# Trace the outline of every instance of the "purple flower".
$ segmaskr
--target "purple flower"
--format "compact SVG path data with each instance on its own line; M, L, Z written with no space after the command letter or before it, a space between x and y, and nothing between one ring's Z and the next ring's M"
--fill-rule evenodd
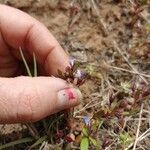
M82 76L82 74L80 70L78 68L74 74L74 77L77 78L79 78L79 80Z
M74 57L70 57L69 60L69 64L72 66L70 67L74 66L76 59Z
M78 69L79 70L76 70L75 74L74 72L74 77L80 79L84 79L86 75L84 72Z

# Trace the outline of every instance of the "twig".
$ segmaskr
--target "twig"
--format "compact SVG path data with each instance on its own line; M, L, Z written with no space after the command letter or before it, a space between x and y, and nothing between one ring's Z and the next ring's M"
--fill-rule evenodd
M139 118L129 118L128 117L127 122L130 121L139 121ZM141 121L143 121L147 120L147 118L141 118Z
M141 123L141 119L143 111L143 102L141 105L141 109L139 115L139 121L137 130L136 135L135 144L134 142L133 150L135 150L138 140L140 129Z
M148 113L150 116L150 111L143 109L144 114L145 113Z
M110 66L110 64L108 67L118 70L131 73L134 74L140 75L147 78L150 78L150 75L145 74L133 71L122 68L114 66Z

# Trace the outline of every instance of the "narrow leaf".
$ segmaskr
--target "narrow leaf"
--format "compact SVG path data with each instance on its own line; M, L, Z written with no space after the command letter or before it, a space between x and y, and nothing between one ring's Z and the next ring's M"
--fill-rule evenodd
M44 141L46 140L47 136L44 136L40 138L32 145L31 145L30 149L35 147L40 144Z
M83 150L88 150L89 146L89 139L87 137L83 137L85 138L82 138L80 145L80 149Z
M16 145L25 143L33 141L33 138L27 137L29 138L24 138L11 142L4 145L0 146L0 150L5 149L9 147L15 146Z

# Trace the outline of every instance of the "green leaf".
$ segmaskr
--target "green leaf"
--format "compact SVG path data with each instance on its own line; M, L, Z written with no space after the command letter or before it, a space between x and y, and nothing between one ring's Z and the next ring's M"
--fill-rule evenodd
M143 5L147 5L148 4L148 0L140 0L140 3Z
M144 25L144 29L150 31L150 23L146 22Z
M120 137L120 142L125 145L126 145L130 144L133 140L131 136L130 137L129 133L125 132L121 133L120 132L119 139Z
M24 138L11 142L4 145L0 146L0 150L5 149L9 147L15 146L16 145L25 143L33 141L33 138L27 137L28 138Z
M66 150L71 150L72 148L71 147L71 143L67 144L67 145L65 149Z
M82 132L87 138L88 136L88 131L87 127L83 127Z
M73 72L75 72L78 68L80 66L80 62L76 61L73 67Z
M83 150L88 150L89 146L89 139L87 137L83 137L80 144L80 149Z
M92 75L94 71L94 69L92 65L91 64L87 64L89 65L86 65L85 71L90 75Z
M89 139L94 146L97 146L97 142L94 138L90 137L89 138Z
M130 83L126 82L121 82L121 86L122 90L126 93L129 93L131 89L131 87Z
M93 131L95 132L100 128L103 123L104 122L98 119L97 118L92 126Z
M111 108L110 108L112 112L118 105L118 102L117 101L113 101L115 102L111 103Z

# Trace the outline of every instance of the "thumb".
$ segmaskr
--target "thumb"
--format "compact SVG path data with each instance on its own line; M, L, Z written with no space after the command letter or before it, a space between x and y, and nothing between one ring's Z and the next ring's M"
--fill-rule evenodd
M31 122L39 120L49 115L68 108L78 105L82 97L81 93L78 89L71 87L63 80L58 78L52 77L35 77L33 78L29 77L25 77L21 76L23 77L9 78L0 78L0 123L10 123L27 122Z

